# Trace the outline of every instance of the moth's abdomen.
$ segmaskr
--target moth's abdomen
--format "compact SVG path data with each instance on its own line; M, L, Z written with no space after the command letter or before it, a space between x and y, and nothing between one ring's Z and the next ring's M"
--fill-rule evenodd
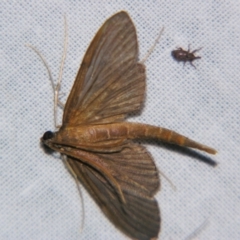
M216 150L212 148L202 144L194 141L178 133L168 129L154 126L145 124L130 123L126 123L128 126L128 138L133 139L155 139L169 143L175 144L181 146L187 147L194 148L207 152L211 154L216 154Z

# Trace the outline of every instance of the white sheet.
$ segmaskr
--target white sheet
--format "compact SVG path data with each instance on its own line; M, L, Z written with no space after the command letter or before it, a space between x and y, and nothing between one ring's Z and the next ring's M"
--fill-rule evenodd
M240 85L239 72L240 50L240 2L235 0L225 1L173 1L130 1L45 1L0 1L1 15L1 40L0 44L1 54L0 62L1 76L1 135L0 186L0 239L8 240L29 239L63 239L128 239L115 228L105 217L83 188L85 215L85 224L82 233L80 229L82 215L80 198L74 181L57 155L46 155L39 145L39 139L46 130L54 130L53 121L53 95L46 69L35 53L24 45L29 44L36 46L46 59L55 79L57 79L62 52L64 26L63 17L66 13L69 29L69 45L67 59L64 69L62 91L66 93L65 99L69 93L79 66L87 47L102 23L113 14L121 10L126 10L132 18L137 29L140 53L140 59L144 56L155 40L162 26L166 28L159 43L146 63L147 71L147 94L145 106L141 116L129 119L169 128L217 149L219 153L211 158L220 164L214 168L180 152L153 145L148 146L158 167L178 187L175 192L166 180L162 177L162 189L156 196L161 209L162 229L159 238L168 240L185 239L196 230L197 239L240 240L240 164L240 133ZM177 47L187 48L190 43L192 49L203 47L197 54L203 58L194 62L197 70L188 64L184 67L172 59L171 51Z

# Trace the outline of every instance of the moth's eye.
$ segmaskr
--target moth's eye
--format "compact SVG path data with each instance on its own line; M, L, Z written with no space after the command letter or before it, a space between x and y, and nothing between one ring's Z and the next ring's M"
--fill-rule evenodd
M54 133L50 131L46 131L48 132L45 132L42 139L45 140L47 140L53 138L54 134Z

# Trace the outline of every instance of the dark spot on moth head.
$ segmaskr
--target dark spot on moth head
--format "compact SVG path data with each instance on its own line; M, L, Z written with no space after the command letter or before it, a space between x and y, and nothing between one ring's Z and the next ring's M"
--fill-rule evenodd
M46 131L43 136L42 139L43 141L53 138L54 134L54 133L50 131Z
M40 140L40 144L43 149L45 153L50 154L51 154L55 151L53 150L48 146L47 141L48 140L53 138L54 137L54 133L50 131L46 131L43 135L41 139Z

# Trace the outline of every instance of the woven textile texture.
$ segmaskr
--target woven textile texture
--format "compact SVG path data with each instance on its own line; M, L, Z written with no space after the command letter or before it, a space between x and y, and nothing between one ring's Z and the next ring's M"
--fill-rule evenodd
M153 44L163 25L165 29L159 42L145 63L147 72L147 88L145 105L141 115L129 118L129 121L137 121L169 128L218 150L218 154L210 158L218 162L217 167L212 167L193 156L174 148L160 144L145 144L152 155L158 168L167 176L176 187L176 192L164 177L161 177L161 190L156 196L161 210L162 224L159 239L167 240L204 239L213 240L240 239L240 107L240 79L239 75L240 49L240 2L235 0L207 1L192 0L178 1L174 0L164 1L157 0L100 1L0 1L0 30L1 34L0 47L1 95L0 132L0 240L33 240L72 240L81 239L94 240L99 239L110 240L129 239L111 224L85 190L81 187L84 203L85 217L82 212L82 202L74 180L57 154L46 154L40 146L40 138L45 131L54 130L53 117L53 93L46 68L35 52L25 45L30 44L36 47L46 60L55 81L58 77L64 41L64 13L68 24L68 46L67 57L64 67L61 93L63 92L62 102L65 102L85 52L91 40L105 20L117 12L123 10L127 11L131 17L137 30L140 56L140 61ZM203 57L194 62L196 69L189 64L184 65L175 61L170 52L178 47L187 48L190 43L191 50L202 48L196 55ZM61 110L57 122L61 123ZM84 226L82 232L80 227L84 219Z

